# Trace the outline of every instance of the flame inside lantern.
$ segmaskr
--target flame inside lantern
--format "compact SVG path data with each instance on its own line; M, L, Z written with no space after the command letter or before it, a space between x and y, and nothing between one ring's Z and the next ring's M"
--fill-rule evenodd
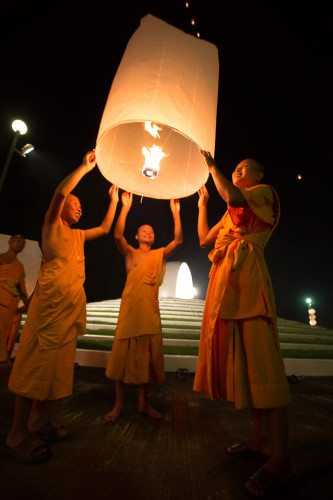
M142 175L150 179L155 179L157 176L160 169L160 162L163 158L167 156L160 147L154 144L153 146L148 148L144 146L142 148L142 152L145 158L145 163L142 169Z
M157 176L160 169L160 162L163 158L167 156L163 151L159 145L153 144L153 146L151 147L142 146L142 152L145 158L145 163L142 169L142 175L150 179L155 179ZM152 121L146 121L144 126L146 131L152 136L156 139L160 139L160 136L158 132L162 130L162 127L160 127L155 123L150 122Z

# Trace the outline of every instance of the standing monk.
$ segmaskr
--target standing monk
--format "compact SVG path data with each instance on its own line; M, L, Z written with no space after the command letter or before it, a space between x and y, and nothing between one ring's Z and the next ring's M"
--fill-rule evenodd
M17 258L17 254L23 250L25 245L25 237L18 235L9 237L8 246L7 252L0 254L0 364L9 363L9 354L7 344L8 334L15 317L18 308L18 304L21 299L27 303L28 297L25 282L25 271L22 262Z
M254 432L252 436L227 448L226 453L238 457L260 458L266 463L245 483L246 490L254 497L260 497L287 485L291 476L291 468L287 448L288 439L287 406L289 395L287 380L279 344L274 294L271 281L264 257L264 249L279 220L280 208L276 191L271 187L262 183L263 167L252 159L243 160L237 165L230 182L221 174L209 152L202 151L218 192L227 204L227 210L219 222L210 229L207 220L208 193L205 187L199 190L198 236L201 247L215 246L208 256L212 263L203 317L197 366L193 390L206 393L213 399L223 398L234 403L235 409L251 408L254 422ZM264 420L268 421L271 435L269 444L264 434Z
M95 152L91 151L84 156L82 164L63 180L56 189L45 217L42 232L42 246L43 260L29 308L9 382L9 389L16 394L15 408L12 426L2 450L17 461L28 463L40 462L51 457L51 451L44 441L64 440L69 435L65 428L49 419L46 412L48 401L61 399L72 394L74 365L77 336L85 333L86 315L86 299L83 285L85 279L84 242L109 234L118 201L118 188L112 185L109 192L110 203L105 217L100 226L86 230L72 229L71 226L79 221L82 213L79 199L71 193L81 179L96 166Z
M138 229L135 237L138 242L138 248L129 245L124 236L125 225L128 213L132 204L132 194L125 191L122 195L122 208L115 227L114 235L117 246L125 258L127 277L123 292L113 346L106 369L106 377L115 380L116 401L113 408L105 417L106 421L115 422L120 415L123 405L123 384L136 384L139 389L137 411L155 419L161 418L161 414L148 403L147 392L147 386L148 382L163 383L165 379L163 341L158 295L159 287L162 283L165 271L166 260L182 243L183 239L180 215L180 205L179 200L171 200L170 205L174 221L174 238L167 246L152 250L155 237L153 229L150 225L141 225Z

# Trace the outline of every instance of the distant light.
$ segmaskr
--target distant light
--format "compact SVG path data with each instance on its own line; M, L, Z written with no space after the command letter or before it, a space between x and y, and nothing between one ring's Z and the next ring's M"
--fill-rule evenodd
M201 35L200 36L200 32L197 32L196 35L199 39Z
M185 3L185 7L188 8L189 8L189 3L187 0Z
M310 320L309 323L311 326L315 326L317 323L317 321L315 320Z
M305 301L307 304L311 305L312 301L312 299L310 298L306 298Z
M191 22L191 23L193 27L196 23L195 19L193 18L192 17Z
M14 120L12 123L12 128L14 131L15 132L19 132L21 136L22 135L26 134L26 133L28 129L26 123L21 120Z
M298 174L297 177L298 180L302 180L302 178L303 178L301 174Z
M32 151L34 150L34 146L33 145L28 143L23 146L21 150L21 154L25 157Z
M189 299L193 299L195 294L194 293L194 289L193 285L192 278L189 266L184 262L183 262L179 268L178 274L177 276L175 296L176 298Z
M309 314L315 314L315 312L316 312L314 308L310 308L308 311Z

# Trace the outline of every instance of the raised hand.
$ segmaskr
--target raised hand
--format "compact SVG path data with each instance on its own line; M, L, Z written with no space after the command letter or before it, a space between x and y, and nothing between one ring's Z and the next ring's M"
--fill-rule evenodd
M211 168L216 166L216 164L214 158L212 157L210 152L204 150L200 150L201 154L204 156L209 172Z
M129 209L131 207L132 203L133 197L132 193L127 192L123 192L122 195L121 200L122 198L122 205L127 208Z
M172 213L179 213L180 211L180 203L179 199L171 199L170 201L170 205Z
M118 203L119 199L119 188L117 186L113 185L112 185L109 190L109 194L110 200L115 202Z
M86 153L83 159L82 163L86 165L90 172L96 165L96 158L95 151L90 151Z
M199 198L198 203L198 207L203 206L207 206L207 205L209 198L209 194L207 189L206 186L202 186L198 191Z

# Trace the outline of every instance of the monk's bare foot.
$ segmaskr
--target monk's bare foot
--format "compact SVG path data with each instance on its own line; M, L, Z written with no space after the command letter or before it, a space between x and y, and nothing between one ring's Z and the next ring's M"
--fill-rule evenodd
M139 406L137 410L138 412L143 414L155 420L159 420L162 418L162 414L156 410L148 403L144 406Z
M118 419L120 415L122 407L114 406L112 410L104 416L105 421L108 422L115 423Z
M21 432L23 433L12 434L14 433L9 433L6 440L6 445L11 448L12 448L18 445L22 442L29 437L29 433L25 432Z

